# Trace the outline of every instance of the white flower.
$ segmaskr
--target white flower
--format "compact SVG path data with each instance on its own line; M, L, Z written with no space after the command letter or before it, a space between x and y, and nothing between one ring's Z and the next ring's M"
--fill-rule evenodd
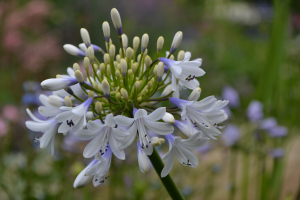
M110 146L108 145L105 150L103 154L102 152L100 157L99 153L96 153L94 159L90 163L77 177L74 182L74 188L78 188L87 185L90 181L92 178L94 187L96 187L102 183L104 183L104 180L109 178L108 177L110 176L106 176L108 173L111 163L112 152Z
M142 173L148 172L150 167L149 161L148 157L143 150L139 142L137 142L137 149L138 159L139 167Z
M202 59L198 59L191 61L189 61L189 60L191 56L190 52L186 52L184 60L180 61L176 61L165 58L159 58L159 60L163 62L170 70L171 74L171 81L172 89L174 92L174 97L179 98L179 91L183 88L185 88L194 89L200 85L198 80L195 78L198 77L203 76L205 73L200 67L202 63Z
M56 122L54 118L51 118L45 121L37 118L33 115L29 109L26 109L27 112L30 117L31 117L33 121L26 121L26 123L25 123L27 128L33 131L39 132L43 132L44 134L39 138L35 138L35 140L40 142L40 148L44 149L45 148L49 145L50 145L50 149L52 156L54 153L54 145L55 135L56 135L59 124L57 123Z
M212 139L217 139L213 136L219 136L222 133L216 128L218 128L217 124L222 122L228 118L228 117L224 110L220 110L229 103L226 100L222 101L218 100L213 96L209 96L198 102L196 101L192 101L182 100L177 98L171 97L169 101L182 110L181 115L182 120L187 120L190 132L193 132L193 123L203 132ZM199 98L200 93L195 97L195 100Z
M113 118L113 114L108 114L105 119L105 124L101 124L100 120L90 121L88 122L87 127L89 129L83 129L76 132L75 134L79 139L84 140L91 140L85 148L83 154L84 157L89 158L93 156L98 152L100 151L101 152L105 151L107 144L109 143L111 149L115 156L120 159L123 160L125 159L125 154L123 150L119 149L118 145L117 144L117 140L121 140L125 139L128 135L128 131L124 129L118 128L114 128L116 124Z
M88 98L87 100L78 106L74 108L70 107L61 107L60 109L65 111L60 114L56 116L55 120L58 122L62 123L59 127L58 132L64 133L68 133L66 132L70 131L73 133L74 133L78 130L82 129L86 124L86 115L89 108L93 100L92 98Z
M148 115L146 110L142 109L136 110L138 109L134 108L134 118L130 118L123 116L119 115L115 117L116 123L121 126L128 126L133 125L128 129L129 133L129 137L124 140L119 142L119 146L122 150L123 149L129 146L133 141L135 137L137 132L136 132L138 129L141 147L142 147L147 155L151 155L153 151L153 148L150 137L147 130L148 129L156 134L165 135L172 133L174 131L174 127L169 124L162 122L155 122L158 120L162 118L166 112L166 107L162 107L155 110L150 114Z
M39 112L42 116L51 117L55 116L62 112L59 108L59 107L53 105L48 102L48 97L46 95L42 94L39 97L40 102L44 105L43 106L39 106L38 110Z
M166 163L161 173L161 177L164 177L168 175L172 168L174 163L174 158L176 154L176 156L179 162L185 166L196 167L198 164L198 160L196 156L191 152L187 149L193 150L191 149L197 149L205 145L209 140L208 138L202 138L202 134L201 132L197 132L188 139L184 140L180 137L175 137L171 134L165 136L169 144L169 152L165 154L162 160Z

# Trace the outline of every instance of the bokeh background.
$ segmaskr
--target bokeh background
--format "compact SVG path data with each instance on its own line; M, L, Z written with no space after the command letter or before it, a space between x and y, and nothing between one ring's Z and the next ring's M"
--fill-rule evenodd
M131 47L133 37L148 33L150 37L148 51L150 56L156 56L156 42L159 35L165 38L164 51L168 51L174 35L178 30L183 31L183 40L179 50L191 51L193 58L203 58L202 68L207 72L204 76L199 78L202 90L201 97L214 95L221 99L227 99L231 102L227 108L230 117L226 124L223 136L198 151L199 164L198 168L187 168L176 162L171 174L186 199L284 199L288 200L300 199L300 137L299 133L300 89L300 0L131 0L122 1L80 0L32 0L0 1L0 176L0 200L13 199L86 199L170 199L153 169L145 174L141 173L138 166L135 146L126 152L127 161L113 160L109 180L95 189L91 184L81 189L73 189L73 183L77 175L88 162L82 155L84 145L71 136L64 137L60 134L57 138L55 155L51 156L47 150L41 150L32 139L41 134L29 131L24 124L28 117L24 109L29 108L36 112L39 105L38 94L49 94L40 87L40 82L57 74L66 74L66 67L70 67L76 62L83 62L80 58L69 55L62 48L63 44L81 44L80 28L88 29L93 43L105 48L102 28L102 21L108 21L113 28L110 17L110 9L116 7L122 16L123 30L127 35ZM167 152L167 144L159 148L162 155ZM117 40L117 34L111 29L112 40ZM188 95L189 91L184 91L182 95Z

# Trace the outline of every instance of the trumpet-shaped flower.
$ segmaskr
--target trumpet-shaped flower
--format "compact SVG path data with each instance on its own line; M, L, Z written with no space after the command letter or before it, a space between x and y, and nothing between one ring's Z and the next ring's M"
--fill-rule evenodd
M51 118L47 120L41 120L37 118L33 115L29 109L26 109L26 110L28 114L32 119L34 121L26 121L26 123L25 123L27 128L33 131L39 132L43 132L43 135L39 138L35 138L35 141L39 141L40 143L40 148L44 149L45 148L49 145L50 145L50 149L52 156L54 153L54 147L55 135L56 135L59 124L56 122L54 118Z
M227 115L222 108L227 105L228 101L222 101L218 100L213 96L209 96L198 102L196 101L192 101L182 100L177 98L171 97L169 101L182 110L181 115L182 120L187 120L190 132L193 134L193 124L195 125L203 132L212 139L216 139L215 137L222 133L217 129L220 128L217 124L222 122L227 119ZM200 92L199 94L195 99L199 98Z
M179 162L185 166L194 167L195 167L199 164L197 157L191 152L188 150L197 149L198 149L206 144L209 140L208 138L202 138L202 134L201 132L197 132L194 134L189 138L185 140L184 140L180 137L175 137L171 134L165 136L169 144L169 152L165 154L162 160L166 163L161 173L161 177L164 177L168 175L172 168L174 163L174 157L176 156Z
M134 118L130 118L120 115L116 116L115 119L117 124L121 126L128 126L132 125L128 131L129 131L129 137L124 140L125 141L120 141L119 146L121 149L128 147L133 141L136 135L136 131L138 130L140 142L142 148L145 152L147 155L151 155L153 151L153 146L152 146L150 137L147 130L148 129L156 134L165 135L172 133L174 130L173 126L169 124L162 122L155 122L160 119L164 116L166 112L166 107L162 107L155 110L150 114L148 115L146 110L142 109L138 109L134 108Z
M109 176L107 176L111 163L112 153L111 149L109 145L108 144L104 152L105 153L96 153L93 160L90 163L77 177L74 182L74 188L77 188L82 187L86 185L93 179L93 183L94 187L96 187L102 183L104 183L105 179L108 179Z
M86 127L86 114L93 100L92 98L88 98L87 100L78 106L74 108L70 107L61 107L60 109L65 111L56 116L55 120L60 123L62 123L59 127L58 132L65 133L69 132L67 131L72 131L72 133L74 133L78 130L81 130L85 125Z
M89 121L87 125L87 129L83 129L76 132L75 134L79 139L84 140L91 140L85 148L83 153L84 157L89 158L93 156L98 152L104 152L107 147L108 143L109 144L112 151L116 157L122 160L126 159L125 158L125 154L123 149L122 151L118 146L117 140L124 140L127 136L128 138L128 131L124 129L118 128L114 128L116 124L112 114L110 114L106 116L105 120L105 124L102 124L99 120L93 121Z

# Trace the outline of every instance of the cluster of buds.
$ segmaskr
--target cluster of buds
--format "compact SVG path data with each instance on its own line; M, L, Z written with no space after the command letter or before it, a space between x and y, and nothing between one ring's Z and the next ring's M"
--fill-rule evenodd
M93 185L97 186L105 181L108 177L109 166L113 155L120 159L125 160L124 150L136 140L137 144L138 160L140 168L143 173L149 171L149 160L147 156L152 155L154 146L162 145L166 140L169 145L169 151L162 160L167 163L161 173L161 177L167 176L173 165L175 155L183 166L197 167L198 163L197 157L188 150L199 148L207 143L209 139L215 139L221 133L216 124L222 122L227 119L227 114L221 109L229 102L217 100L213 95L198 102L201 91L197 78L206 73L200 68L202 59L190 60L191 52L179 51L176 61L174 55L182 40L183 35L180 31L176 33L169 51L164 58L161 53L164 43L164 37L158 37L156 57L152 59L148 54L149 35L145 33L140 40L136 35L133 39L133 47L129 47L127 35L123 33L121 18L118 11L114 8L111 12L112 21L119 38L115 44L110 37L110 27L108 22L104 22L102 26L105 40L105 50L96 45L92 44L88 31L82 27L80 31L83 42L78 48L69 44L64 45L64 49L71 55L82 57L87 76L85 79L78 63L67 69L68 75L59 75L55 78L45 80L41 84L44 89L54 93L50 96L41 95L40 99L43 104L38 111L49 119L45 121L38 119L28 110L26 110L33 120L25 123L30 130L44 132L43 136L35 140L40 141L40 147L44 148L49 145L54 153L54 140L56 133L75 134L80 140L90 140L83 152L83 156L87 158L95 157L93 161L79 174L74 183L74 187L82 187L93 179ZM193 90L187 100L180 99L180 90L189 88ZM173 136L174 126L186 135L187 139L183 139L179 136ZM168 101L174 104L174 107L160 107L158 103ZM153 97L156 93L161 93L161 97ZM180 121L174 118L179 115ZM158 137L163 135L165 139Z

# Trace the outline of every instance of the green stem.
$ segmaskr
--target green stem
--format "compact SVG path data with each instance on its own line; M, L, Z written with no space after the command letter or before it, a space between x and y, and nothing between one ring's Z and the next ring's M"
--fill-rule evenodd
M149 156L148 156L154 168L162 182L167 191L173 200L184 200L184 198L177 187L169 174L165 177L163 178L162 179L160 175L164 165L158 153L154 147L153 149L153 153Z

